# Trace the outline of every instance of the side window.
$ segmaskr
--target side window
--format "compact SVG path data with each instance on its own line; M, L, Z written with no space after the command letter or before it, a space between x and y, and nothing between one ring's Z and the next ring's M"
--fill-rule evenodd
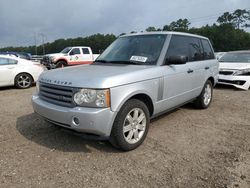
M83 55L84 54L90 54L89 49L87 48L82 48Z
M71 50L70 55L76 55L80 54L80 49L79 48L75 48Z
M188 37L189 39L188 38L189 42L189 61L198 61L203 60L202 53L202 48L200 42L201 41L197 38L192 37Z
M6 58L0 58L0 65L8 65L8 59Z
M205 60L210 59L214 59L215 57L212 49L210 44L209 44L208 40L203 39L201 40L202 42L203 49L204 53L203 51L203 56Z
M17 64L18 61L17 60L9 59L8 58L8 63L14 65L12 64Z
M189 56L188 47L188 42L187 37L182 36L178 36L174 35L171 38L171 40L168 48L167 55L167 59L171 56L187 56L187 57Z
M197 38L187 36L183 36L173 35L171 39L167 54L167 58L171 56L184 56L188 57L188 61L197 61L202 60L202 56L200 40Z
M13 64L17 64L18 61L16 60L14 60L6 58L0 58L0 65L6 65Z

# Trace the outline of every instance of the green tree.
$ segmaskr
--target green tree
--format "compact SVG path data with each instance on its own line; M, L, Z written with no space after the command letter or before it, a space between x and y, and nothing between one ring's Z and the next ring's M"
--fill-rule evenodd
M220 25L223 24L230 24L234 26L235 28L240 29L242 27L247 27L249 26L248 22L250 21L250 11L248 11L245 9L237 9L232 13L226 12L221 16L217 19L217 21Z
M147 32L151 32L156 31L156 28L151 26L146 29Z
M165 25L163 28L163 31L179 31L184 32L188 31L189 27L190 23L191 24L188 20L189 19L184 18L186 19L179 19L176 21L171 22L169 25Z

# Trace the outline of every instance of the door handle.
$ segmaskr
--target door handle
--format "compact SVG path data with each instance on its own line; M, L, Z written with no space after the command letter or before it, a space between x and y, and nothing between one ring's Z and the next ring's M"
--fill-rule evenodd
M190 69L186 72L188 73L192 73L195 72L191 69Z
M207 70L211 67L205 67L205 70Z

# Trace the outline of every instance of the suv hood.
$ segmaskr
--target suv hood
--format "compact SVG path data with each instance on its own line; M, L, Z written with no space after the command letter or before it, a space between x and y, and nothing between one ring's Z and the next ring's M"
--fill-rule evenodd
M117 65L83 65L58 69L47 71L41 74L39 81L59 85L67 85L72 87L91 88L109 88L127 84L135 82L147 80L157 78L161 76L160 72L157 69L161 70L159 66L154 66L132 65L127 65L119 64Z
M229 63L225 62L220 62L219 68L222 69L238 70L249 69L250 67L250 63L242 63L234 62L236 63L232 62L227 62Z

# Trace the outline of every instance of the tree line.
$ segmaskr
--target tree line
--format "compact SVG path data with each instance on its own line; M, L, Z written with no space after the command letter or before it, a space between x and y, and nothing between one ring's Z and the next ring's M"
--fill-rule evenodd
M250 50L250 33L243 29L250 27L250 10L242 9L238 9L231 13L226 12L219 16L216 23L198 28L190 28L191 22L187 19L179 19L170 23L170 24L165 25L161 28L156 28L153 26L148 27L145 31L149 32L156 31L175 31L184 32L201 35L209 38L213 44L215 51L249 50ZM90 36L84 37L73 38L65 39L58 39L53 42L44 44L45 46L46 53L53 53L60 52L64 48L68 46L90 46L94 53L100 53L118 37L113 34L95 34ZM21 47L9 47L1 48L0 51L6 51L25 52L33 54L37 53L41 55L43 52L43 46L41 45L36 48L35 46ZM136 31L132 31L131 33L136 33ZM119 34L124 35L125 33Z

